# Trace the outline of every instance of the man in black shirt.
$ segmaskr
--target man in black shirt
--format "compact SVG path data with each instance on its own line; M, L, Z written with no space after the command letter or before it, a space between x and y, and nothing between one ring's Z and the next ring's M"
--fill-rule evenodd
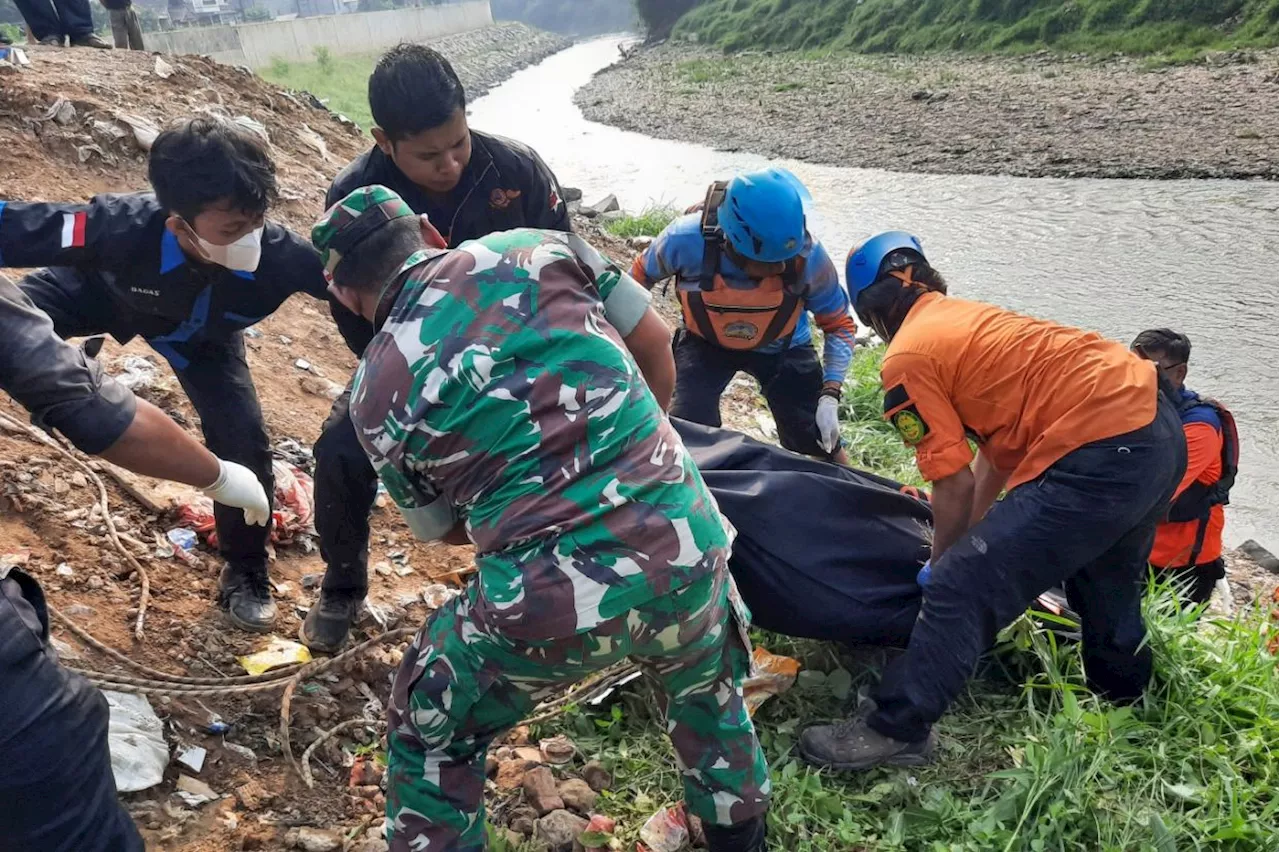
M335 179L325 200L328 208L360 187L379 184L394 190L417 213L426 215L451 247L489 233L523 227L570 231L569 215L555 176L533 150L518 142L468 128L463 87L447 60L428 46L403 43L384 54L369 80L369 101L376 126L372 130L376 145L348 166ZM348 394L344 394L336 403L314 448L317 465L315 478L316 526L327 568L317 605L311 609L300 631L301 640L315 651L335 651L343 645L367 591L369 516L376 494L377 478L357 438L348 411ZM334 302L330 304L336 323L353 352L360 357L373 335L372 325Z
M228 122L205 118L188 120L160 134L150 153L149 178L156 193L96 196L87 204L0 202L0 267L44 267L23 279L19 287L51 320L62 338L109 333L122 343L140 335L168 361L198 414L209 450L252 470L269 496L273 491L269 440L246 359L242 330L271 314L295 291L327 300L326 283L318 256L307 242L263 217L277 194L274 167L262 139ZM220 580L220 601L236 627L263 632L271 630L276 611L267 577L268 526L247 525L241 512L215 502L219 550L227 563Z

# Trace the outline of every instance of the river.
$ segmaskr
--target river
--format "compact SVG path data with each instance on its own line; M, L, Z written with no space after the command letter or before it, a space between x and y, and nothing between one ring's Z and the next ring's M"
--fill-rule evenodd
M1052 179L917 174L783 162L811 189L815 208L810 227L838 260L854 243L877 231L904 227L920 236L932 262L947 276L953 293L1091 329L1125 342L1146 327L1168 326L1186 332L1194 343L1188 386L1223 399L1236 415L1242 438L1241 470L1227 514L1227 546L1252 538L1277 552L1278 328L1277 270L1280 263L1277 184L1261 182ZM611 192L633 213L651 204L686 205L699 200L711 180L765 164L765 157L652 138L585 120L571 97L595 73L618 59L619 37L582 42L518 74L471 105L471 121L477 128L517 138L535 147L565 185L581 187L589 203Z

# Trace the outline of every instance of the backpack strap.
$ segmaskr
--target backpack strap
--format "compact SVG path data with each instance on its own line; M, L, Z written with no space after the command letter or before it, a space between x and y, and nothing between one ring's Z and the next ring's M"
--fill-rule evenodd
M709 186L702 208L701 228L704 244L702 263L699 276L699 289L704 292L711 292L715 287L715 278L719 271L721 257L723 234L718 221L719 208L724 199L728 184L728 181L716 181Z
M799 307L800 299L798 292L801 262L796 258L788 260L782 274L783 286L783 298L772 320L763 335L760 347L767 346L779 337L791 318ZM789 339L783 347L789 348Z

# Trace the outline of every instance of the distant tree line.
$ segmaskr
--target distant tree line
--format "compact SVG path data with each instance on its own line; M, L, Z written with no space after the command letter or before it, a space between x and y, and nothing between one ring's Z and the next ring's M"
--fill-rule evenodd
M636 29L636 16L630 0L490 0L493 17L498 20L516 20L544 30L570 35L592 35L610 32L620 32Z

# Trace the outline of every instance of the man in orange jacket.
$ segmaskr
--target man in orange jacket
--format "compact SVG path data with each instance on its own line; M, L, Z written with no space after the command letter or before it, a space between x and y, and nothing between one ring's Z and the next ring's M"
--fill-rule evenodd
M1090 688L1114 701L1133 701L1143 693L1152 671L1140 606L1152 541L1186 465L1185 447L1171 389L1162 394L1154 366L1100 335L949 296L945 281L928 263L917 238L901 231L877 235L849 254L846 279L858 318L889 343L882 365L885 415L916 454L922 476L933 483L934 539L920 613L905 653L886 668L879 684L851 720L805 729L798 747L808 762L854 771L878 766L926 763L933 749L932 727L960 693L983 651L1042 591L1062 582L1072 608L1080 614L1084 673Z
M1202 398L1185 387L1191 343L1187 335L1165 328L1145 330L1134 339L1131 349L1141 357L1155 363L1160 374L1178 389L1180 414L1188 450L1187 466L1166 522L1159 525L1149 560L1155 569L1168 572L1184 600L1197 605L1208 600L1217 581L1225 576L1222 546L1225 501L1234 478L1238 447L1233 418L1217 401Z

